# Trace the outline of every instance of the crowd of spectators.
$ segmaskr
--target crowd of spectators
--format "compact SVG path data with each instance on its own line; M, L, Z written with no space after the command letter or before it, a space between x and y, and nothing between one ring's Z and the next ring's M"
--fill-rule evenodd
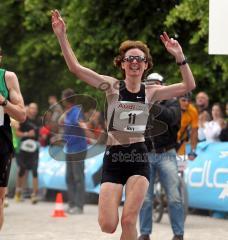
M39 146L44 147L54 143L63 135L64 127L60 120L65 116L65 110L62 104L62 99L58 101L57 96L51 95L48 99L48 109L41 118L38 111L38 105L35 103L28 104L27 109L27 120L25 124L19 124L15 121L12 121L12 126L14 139L14 143L18 168L15 200L20 201L21 199L21 193L23 188L26 184L27 175L27 171L31 170L33 174L33 190L31 198L33 203L37 202L36 196L38 189L37 173L38 163L38 156ZM206 92L198 92L194 101L189 97L184 96L179 98L180 105L182 110L182 125L184 120L187 126L181 128L179 132L179 140L183 137L185 143L190 143L193 150L198 142L207 141L213 142L218 141L228 141L228 102L223 110L221 103L214 103L210 106L209 97ZM101 144L105 144L106 136L106 125L104 113L91 109L84 113L85 129L86 137L88 145L92 145L97 143ZM28 139L33 140L38 143L35 152L26 155L25 151L21 148L23 142ZM193 121L189 115L190 109L195 114ZM35 162L31 165L27 158L31 158L31 155ZM31 147L31 141L27 142L28 146Z
M228 124L228 104L227 102L225 108L222 107L221 103L213 103L210 108L209 99L209 97L206 92L200 92L196 95L196 99L195 104L198 110L199 118L198 137L198 141L208 141L212 142L217 141L228 141L228 136L227 132Z
M17 175L15 195L15 200L19 202L23 201L23 193L28 185L28 173L32 171L32 186L31 201L34 205L38 200L37 196L39 187L38 184L38 176L39 152L40 148L49 146L59 141L59 139L64 139L64 129L66 129L66 124L64 119L66 118L68 110L65 106L65 101L63 98L58 100L56 96L52 95L48 97L48 108L43 114L39 114L38 104L33 102L28 104L26 107L26 112L27 118L25 122L21 124L12 119L12 124L13 139L15 151L15 158L18 170ZM84 116L84 120L83 131L85 131L87 144L97 144L95 143L104 144L105 142L105 123L104 114L99 111L94 112L93 108L83 114L82 108L80 110Z

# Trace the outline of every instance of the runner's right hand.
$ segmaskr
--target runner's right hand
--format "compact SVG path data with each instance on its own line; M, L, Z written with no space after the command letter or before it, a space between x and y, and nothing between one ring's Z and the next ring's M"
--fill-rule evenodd
M51 11L52 15L52 27L55 34L58 38L62 36L66 33L66 27L65 23L60 14L58 10L53 10Z

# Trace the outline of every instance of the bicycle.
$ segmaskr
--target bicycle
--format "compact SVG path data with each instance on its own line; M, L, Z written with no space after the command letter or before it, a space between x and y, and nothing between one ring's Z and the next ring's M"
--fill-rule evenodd
M159 179L159 178L158 174L155 179L154 190L153 210L153 221L157 223L161 222L164 212L168 212L169 215L168 208L168 203L165 191ZM178 175L180 180L180 188L184 209L184 220L186 220L188 212L188 195L187 188L186 184L184 180L184 170L186 169L187 165L187 160L185 156L177 156L178 171Z

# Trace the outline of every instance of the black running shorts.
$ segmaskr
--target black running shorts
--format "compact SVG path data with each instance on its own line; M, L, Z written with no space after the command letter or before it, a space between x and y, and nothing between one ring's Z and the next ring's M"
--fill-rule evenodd
M147 152L147 148L144 142L135 143L126 145L121 145L107 146L104 156L103 161L103 167L101 183L108 182L116 183L120 184L125 185L129 177L134 175L138 175L145 176L149 182L150 176L150 167Z
M12 158L12 154L10 153L3 153L5 154L0 153L0 187L7 187L8 183L9 176L10 172L11 162Z

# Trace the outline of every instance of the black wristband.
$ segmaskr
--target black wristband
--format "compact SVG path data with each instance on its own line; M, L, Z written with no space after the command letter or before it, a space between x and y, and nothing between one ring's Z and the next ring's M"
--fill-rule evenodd
M188 152L188 156L190 156L197 157L197 153L196 155L195 151L192 150L189 154Z
M0 106L4 106L3 107L7 105L8 101L6 98L0 105Z
M181 62L176 62L178 66L181 66L187 64L187 59L186 58Z

